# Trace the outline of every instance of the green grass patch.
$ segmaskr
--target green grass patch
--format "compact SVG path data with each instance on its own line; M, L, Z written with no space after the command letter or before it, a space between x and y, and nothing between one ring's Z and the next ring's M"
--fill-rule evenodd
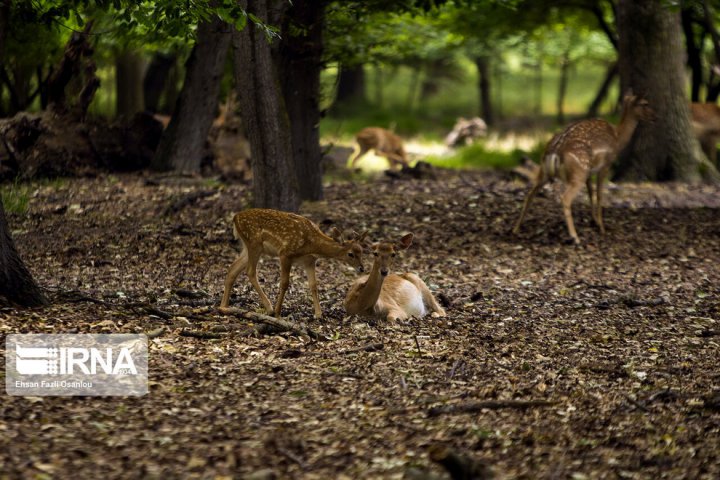
M30 184L20 183L17 180L13 183L0 186L0 195L5 211L10 213L21 214L25 214L28 208L31 190Z
M524 156L528 156L536 160L540 154L537 150L543 146L540 145L531 151L526 151L519 149L515 149L511 151L490 150L482 143L477 143L472 145L459 148L452 156L428 156L424 160L433 165L440 167L454 169L511 169L519 164Z

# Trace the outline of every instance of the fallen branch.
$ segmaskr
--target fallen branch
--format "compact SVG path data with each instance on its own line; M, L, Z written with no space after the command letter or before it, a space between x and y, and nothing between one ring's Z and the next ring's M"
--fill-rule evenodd
M485 409L499 409L508 408L521 409L553 406L560 402L541 400L490 400L488 401L482 401L449 405L445 405L437 407L432 407L428 412L428 416L433 417L445 414L464 413L475 413Z
M261 323L271 327L278 332L283 332L287 331L300 336L305 336L317 340L322 339L321 335L309 328L303 324L295 324L282 319L259 313L243 311L234 307L221 308L221 312Z
M189 337L201 339L218 339L226 337L226 335L218 333L208 332L203 331L181 330L179 335L185 337Z
M384 349L384 343L372 343L356 348L345 350L338 353L345 355L345 354L350 354L357 353L365 351L370 352L382 350Z

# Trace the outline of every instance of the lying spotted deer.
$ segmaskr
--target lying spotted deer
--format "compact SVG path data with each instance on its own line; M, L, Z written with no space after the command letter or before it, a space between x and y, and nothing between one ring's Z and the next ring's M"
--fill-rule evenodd
M344 305L349 316L356 314L381 317L391 321L407 319L412 316L420 318L426 315L429 309L433 312L433 316L446 316L445 311L437 302L427 286L420 277L411 273L396 274L388 272L398 251L407 249L411 244L413 235L409 234L402 237L397 243L384 242L373 245L373 252L375 259L369 275L364 276L355 281L347 294Z
M367 232L350 240L345 240L335 227L331 233L332 237L324 234L315 224L305 217L290 213L267 209L249 209L236 214L233 219L233 229L236 238L240 239L244 247L240 257L231 265L225 281L221 309L228 308L232 288L237 276L244 270L252 285L258 294L265 309L279 317L285 294L289 285L289 276L292 265L299 264L305 269L314 305L314 312L316 319L322 316L315 273L316 261L318 257L325 257L341 260L362 272L362 244ZM279 258L281 270L280 286L277 300L274 308L258 282L257 273L257 263L262 254Z
M603 235L605 231L602 214L602 187L611 165L619 153L630 141L640 121L654 121L655 115L647 100L628 93L623 100L623 114L619 125L615 126L604 120L597 119L583 120L573 124L552 138L546 148L532 186L525 199L520 216L515 225L513 232L517 234L531 202L541 187L558 176L566 186L561 199L568 232L576 244L580 243L573 221L571 205L583 186L587 185L593 219ZM596 197L594 197L591 174L597 174L596 183Z
M695 137L698 139L704 152L708 159L712 164L717 166L717 144L720 139L720 106L713 103L691 103L691 123Z
M390 163L390 168L408 166L408 160L403 145L402 139L391 131L378 127L367 127L360 131L356 136L356 140L360 149L351 161L351 168L354 168L356 164L365 154L374 149L377 155L385 157Z

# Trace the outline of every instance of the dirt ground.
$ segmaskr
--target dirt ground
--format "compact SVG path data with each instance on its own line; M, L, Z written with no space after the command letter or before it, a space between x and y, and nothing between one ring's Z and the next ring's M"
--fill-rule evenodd
M50 307L28 311L0 309L1 333L150 333L150 394L139 398L2 397L0 401L0 478L272 478L450 478L427 457L431 444L490 464L499 478L624 478L720 479L720 188L673 185L612 185L606 197L604 238L593 228L585 195L575 206L575 219L583 245L570 245L554 189L538 197L518 239L509 233L527 187L503 174L439 172L437 180L389 179L328 185L324 202L304 206L303 212L327 230L332 226L370 231L372 239L391 239L412 231L416 239L396 268L420 273L446 306L449 316L396 322L345 317L341 302L356 273L335 261L320 260L318 270L324 319L315 321L304 277L296 272L282 313L321 334L320 341L289 333L250 334L249 321L217 313L225 273L238 252L229 227L230 214L248 206L249 189L200 179L140 176L69 180L60 185L37 187L27 215L9 217L21 255L54 302ZM241 276L231 304L246 311L260 311L257 295ZM260 268L264 286L273 298L278 280L277 263L267 260ZM495 399L499 408L451 410ZM545 401L531 408L512 408L512 399ZM195 192L207 194L185 206L174 203ZM220 338L185 337L185 332L204 332Z

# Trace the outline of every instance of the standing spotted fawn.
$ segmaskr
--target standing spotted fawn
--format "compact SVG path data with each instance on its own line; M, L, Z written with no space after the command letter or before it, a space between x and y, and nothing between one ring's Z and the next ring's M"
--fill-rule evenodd
M346 241L337 229L333 228L332 237L324 234L313 222L302 216L285 212L267 209L249 209L236 214L233 219L233 227L236 238L240 239L244 247L240 257L231 265L225 281L221 309L228 308L232 287L237 277L241 272L245 271L252 285L258 294L265 309L279 317L285 294L289 285L289 274L293 264L300 264L305 269L314 305L314 312L316 319L322 316L317 287L315 271L317 257L326 257L341 260L362 272L362 244L366 233ZM274 308L258 282L257 273L258 260L262 254L278 257L280 261L281 277L278 297Z
M573 221L571 206L584 184L587 188L593 219L603 235L605 231L602 214L602 192L603 182L608 175L611 164L630 141L640 121L654 121L655 114L646 100L629 93L623 98L623 114L619 125L615 126L604 120L594 119L580 121L569 126L551 139L546 148L531 189L525 199L520 216L515 225L513 232L517 234L531 202L541 187L558 176L566 186L561 199L565 219L569 233L576 244L580 243ZM596 197L593 193L591 174L597 174L596 183Z

